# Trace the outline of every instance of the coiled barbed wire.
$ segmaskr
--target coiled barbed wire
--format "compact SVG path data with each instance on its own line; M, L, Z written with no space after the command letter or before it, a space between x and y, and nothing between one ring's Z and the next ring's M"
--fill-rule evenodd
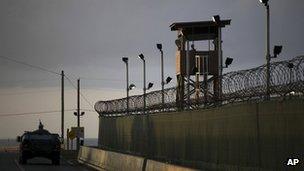
M230 103L236 101L242 101L252 99L260 99L266 95L266 64L258 67L250 69L230 72L222 75L222 94L220 100L221 103ZM270 82L270 93L271 97L285 96L290 93L302 96L304 95L304 56L299 56L289 60L271 63L270 70L271 75ZM177 87L166 88L164 92L165 102L162 106L162 91L157 91L146 93L146 113L152 113L164 111L174 111L177 109L176 96ZM106 101L98 101L94 107L99 114L105 116L119 116L127 114L127 98L121 98L123 99L118 99ZM212 78L207 81L207 92L202 92L203 90L197 94L193 93L195 92L193 85L190 90L191 93L189 105L194 104L199 107L204 107L216 104L217 100L213 97L214 82L214 78ZM129 114L141 114L143 110L143 95L129 96ZM204 82L201 82L201 87L203 87ZM203 96L207 93L207 97ZM198 94L199 98L196 98Z

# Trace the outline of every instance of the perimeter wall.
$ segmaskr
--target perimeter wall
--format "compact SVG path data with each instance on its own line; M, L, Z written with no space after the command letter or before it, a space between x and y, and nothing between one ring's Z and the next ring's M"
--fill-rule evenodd
M118 117L99 117L99 147L116 151L135 154L150 158L201 169L214 170L284 170L287 168L292 168L297 169L304 168L304 99L296 99L279 100L275 100L264 102L246 102L238 104L232 104L216 108L169 113L162 113L146 115L138 115ZM296 166L286 166L288 159L298 158L301 162Z

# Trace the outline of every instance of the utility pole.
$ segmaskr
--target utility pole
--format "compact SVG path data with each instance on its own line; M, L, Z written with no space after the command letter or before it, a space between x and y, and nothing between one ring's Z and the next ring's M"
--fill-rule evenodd
M270 51L270 12L268 0L259 0L266 8L266 94L265 99L268 100L270 99L270 62L271 58Z
M189 40L186 40L186 66L187 82L187 108L189 111L190 107L190 61L189 57L190 59L189 44Z
M146 69L145 60L143 60L143 70L144 74L143 72L144 76L144 89L143 87L144 94L144 98L143 96L144 100L144 115L146 112Z
M128 62L128 57L123 57L122 60L126 65L126 86L127 100L126 98L127 104L126 103L127 108L127 116L129 113L129 89L130 91L129 84L129 77Z
M126 62L126 78L127 88L126 86L127 90L127 114L129 114L129 73L128 66L128 62Z
M80 124L80 79L78 79L77 82L77 126L79 130ZM80 140L78 136L77 137L77 150L79 150L80 146Z
M267 17L266 24L266 35L267 33L266 38L267 36L266 41L266 63L267 71L266 69L267 74L266 81L267 81L266 86L266 99L269 100L270 98L270 57L271 59L270 54L270 19L269 4L267 3L265 4L266 8L266 13Z
M157 44L157 47L161 54L161 84L162 100L162 109L163 111L165 106L164 93L164 84L165 86L164 78L164 68L163 55L162 44Z
M146 70L145 59L143 54L141 54L138 56L143 62L143 104L144 102L143 107L144 105L143 114L147 113L146 112L146 89L147 91L146 84Z
M69 140L70 142L68 134L69 133L69 129L67 129L67 130L66 134L67 132L66 139L67 137L66 146L66 150L69 150L70 146L69 148Z
M78 112L77 119L77 127L80 127L80 79L78 79L77 82L77 114Z
M62 69L61 76L61 133L62 143L64 143L64 72Z

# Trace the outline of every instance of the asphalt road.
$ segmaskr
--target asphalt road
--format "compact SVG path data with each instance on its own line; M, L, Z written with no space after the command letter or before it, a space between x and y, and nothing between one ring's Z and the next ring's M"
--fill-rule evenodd
M30 159L26 165L22 165L18 163L18 154L19 153L10 151L4 152L6 151L0 151L0 171L39 171L43 170L44 171L92 171L92 169L88 168L70 160L61 159L61 164L56 166L57 165L52 165L50 160L42 158L36 158Z

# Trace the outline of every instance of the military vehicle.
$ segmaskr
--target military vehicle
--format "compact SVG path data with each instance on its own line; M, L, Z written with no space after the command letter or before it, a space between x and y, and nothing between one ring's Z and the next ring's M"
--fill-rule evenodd
M53 134L48 131L44 129L42 124L40 121L39 125L39 129L31 132L27 131L21 136L17 136L17 141L20 142L19 151L19 163L22 164L26 164L28 159L30 159L36 157L42 157L50 159L54 165L59 165L60 163L60 154L61 144L60 139L58 134Z

